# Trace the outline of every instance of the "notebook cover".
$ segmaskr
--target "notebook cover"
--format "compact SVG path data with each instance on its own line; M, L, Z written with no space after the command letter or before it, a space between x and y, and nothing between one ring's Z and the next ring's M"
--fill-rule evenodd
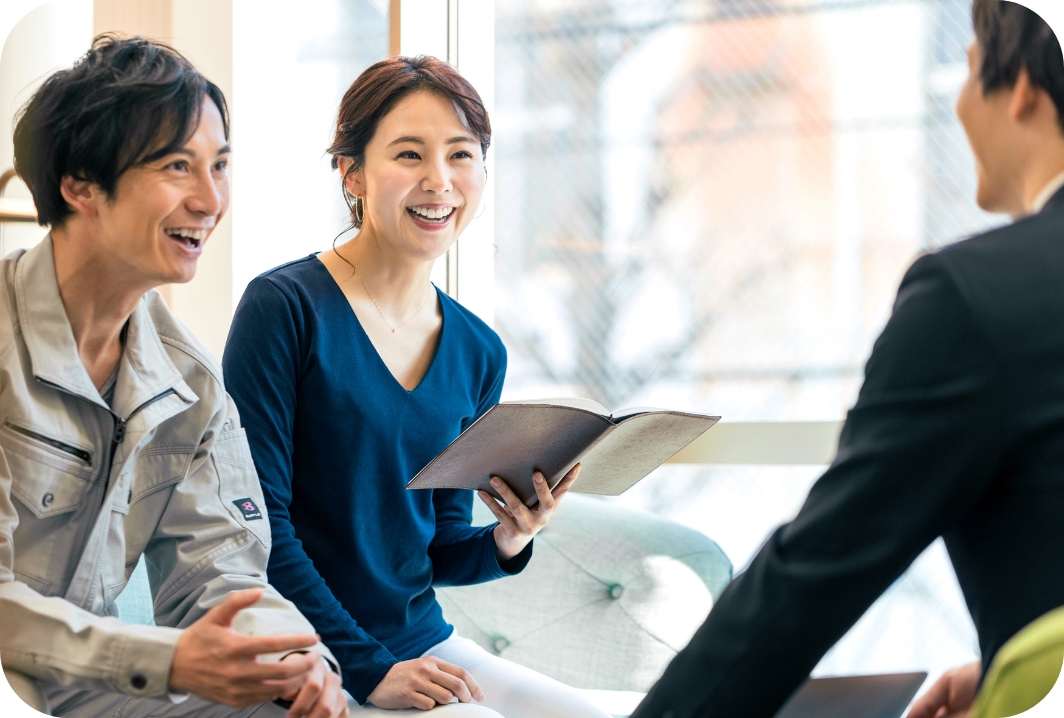
M407 488L456 488L484 490L497 497L489 482L491 476L501 476L527 506L535 505L537 498L531 477L534 470L542 471L552 489L579 460L583 464L580 477L572 489L579 492L618 495L648 474L714 424L720 418L674 412L657 412L628 418L618 425L596 413L571 407L529 404L500 404L490 410L453 442L408 483Z

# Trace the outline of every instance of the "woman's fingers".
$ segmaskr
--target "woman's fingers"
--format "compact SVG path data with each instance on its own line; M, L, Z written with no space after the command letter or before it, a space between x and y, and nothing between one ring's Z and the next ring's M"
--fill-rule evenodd
M503 506L500 505L497 500L485 491L479 491L478 495L482 501L486 504L499 523L509 527L516 528L512 517Z
M533 485L539 500L539 506L536 508L540 511L552 512L555 507L556 500L549 487L545 478L541 472L537 471L533 474Z
M498 477L491 477L491 486L499 493L511 515L520 522L521 520L528 511L528 509L504 481Z
M468 703L473 700L473 696L467 685L459 678L447 672L440 670L436 674L433 680L440 686L444 688L452 695L458 698L459 702L464 703Z
M552 493L555 500L560 499L569 489L578 477L581 469L581 464L576 464L555 487Z
M479 702L483 701L484 697L479 685L468 671L456 665L441 660L437 662L437 666L442 672L449 673L466 686L471 697Z
M440 672L436 671L436 675L432 675L426 676L417 688L417 692L431 698L436 704L445 705L451 701L453 694L448 688L438 683Z

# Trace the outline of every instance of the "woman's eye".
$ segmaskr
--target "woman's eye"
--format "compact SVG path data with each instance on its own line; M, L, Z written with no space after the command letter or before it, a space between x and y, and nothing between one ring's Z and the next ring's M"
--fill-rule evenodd
M415 151L407 150L409 151L404 151L398 154L398 158L404 159L408 159L417 160L421 159L419 155Z
M221 160L215 164L214 169L215 171L222 172L226 171L228 164L226 160Z
M455 159L472 159L472 154L467 151L460 151L451 156Z

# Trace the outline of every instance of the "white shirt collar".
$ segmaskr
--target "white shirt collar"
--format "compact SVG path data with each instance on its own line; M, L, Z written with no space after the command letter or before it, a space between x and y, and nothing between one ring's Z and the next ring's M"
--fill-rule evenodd
M1062 172L1050 180L1047 184L1035 198L1032 203L1030 210L1030 214L1038 214L1043 210L1050 200L1064 185L1064 172Z

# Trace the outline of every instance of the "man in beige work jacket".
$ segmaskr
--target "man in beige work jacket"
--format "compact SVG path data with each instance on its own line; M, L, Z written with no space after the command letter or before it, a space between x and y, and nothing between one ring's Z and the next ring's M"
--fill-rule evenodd
M15 167L30 188L48 237L31 251L14 253L0 263L0 659L13 680L33 680L56 716L344 716L348 709L331 657L303 616L266 583L270 533L257 477L236 409L225 392L217 362L175 317L152 287L191 280L204 244L228 207L228 122L222 93L176 52L153 42L102 37L73 68L51 76L25 107L15 130ZM146 560L157 626L126 625L113 604L142 555Z

